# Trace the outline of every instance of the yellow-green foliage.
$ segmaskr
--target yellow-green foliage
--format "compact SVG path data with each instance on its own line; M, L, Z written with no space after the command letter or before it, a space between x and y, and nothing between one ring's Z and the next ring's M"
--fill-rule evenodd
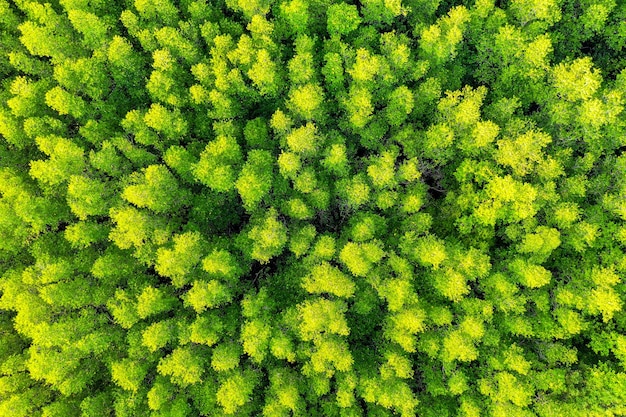
M626 5L619 0L126 0L0 1L0 416L14 417L145 416L324 416L333 417L626 416Z

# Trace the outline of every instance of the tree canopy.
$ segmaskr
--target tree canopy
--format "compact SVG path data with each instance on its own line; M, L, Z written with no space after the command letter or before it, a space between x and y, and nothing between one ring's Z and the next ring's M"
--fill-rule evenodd
M626 2L614 0L52 0L0 0L0 293L0 415L41 417L236 416L610 417L626 415Z

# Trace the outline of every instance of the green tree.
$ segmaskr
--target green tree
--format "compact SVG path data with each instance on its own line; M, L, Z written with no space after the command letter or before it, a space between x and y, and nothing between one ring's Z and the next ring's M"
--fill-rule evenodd
M137 298L137 314L143 319L155 315L170 311L177 305L177 298L163 290L149 286L147 286Z
M312 269L310 274L303 279L302 285L309 293L329 293L341 297L349 297L353 295L355 290L355 285L348 277L337 268L325 262L323 262Z
M357 29L361 21L358 11L356 6L343 3L334 4L329 7L327 11L327 23L328 31L331 35L335 34L340 35L347 35Z
M250 371L246 372L238 372L229 376L221 382L217 392L217 401L222 408L224 413L228 415L235 414L250 401L252 393L257 383L256 375Z
M247 159L243 167L235 184L235 186L243 201L245 208L250 211L254 210L266 195L270 192L272 185L273 169L272 165L273 159L269 152L261 150L253 150L248 153Z
M250 255L253 259L265 264L272 258L280 254L287 242L287 230L283 223L277 217L277 211L273 208L269 208L263 217L259 217L252 228L245 234L252 244Z
M189 276L200 262L204 253L204 247L205 243L201 235L196 232L188 232L173 236L173 249L162 247L157 250L156 270L162 275L171 278L173 283L176 287L180 287L189 280Z
M141 174L136 176L136 183L126 187L122 193L122 198L140 208L147 208L157 213L171 212L177 210L188 201L188 193L181 190L177 180L164 165L150 165Z
M307 31L308 24L310 19L307 2L300 0L293 0L281 3L280 10L284 17L284 20L288 23L290 28L295 34L304 33Z
M320 119L323 114L323 108L324 96L322 88L318 85L313 83L309 83L292 89L289 95L290 98L288 104L289 108L297 115L303 119L308 120L315 120Z
M204 359L200 351L191 347L178 347L169 355L161 359L157 367L158 372L165 376L169 376L175 384L182 386L186 386L200 382L204 372Z
M350 331L345 317L346 305L343 301L332 301L321 298L307 301L299 305L298 308L300 319L300 324L299 329L303 340L313 340L322 334L334 334L343 336L347 336Z
M68 198L68 203L73 213L77 215L80 220L85 220L90 216L99 216L108 214L110 203L107 201L111 193L107 188L105 183L82 176L72 176L69 181L67 194Z
M37 144L41 151L48 155L50 159L44 160L36 160L31 162L30 175L45 184L56 185L68 181L72 175L80 175L85 168L84 150L71 141L65 138L57 136L37 137L36 140Z
M449 10L447 15L436 23L427 28L422 31L421 36L422 41L421 46L421 50L425 57L431 62L436 65L440 65L454 58L457 53L457 47L463 39L463 32L470 17L468 10L463 6L458 6Z
M199 162L192 165L193 173L196 178L205 185L217 191L224 192L234 189L235 174L234 169L240 163L242 158L240 147L233 137L219 136L213 141L209 143L201 154Z
M384 257L385 253L380 242L378 240L365 243L359 243L349 242L341 249L339 256L340 260L345 264L350 272L357 277L367 275L374 265Z
M281 81L276 63L272 59L271 54L265 49L259 49L256 54L256 58L247 74L261 95L270 97L277 95L281 87Z

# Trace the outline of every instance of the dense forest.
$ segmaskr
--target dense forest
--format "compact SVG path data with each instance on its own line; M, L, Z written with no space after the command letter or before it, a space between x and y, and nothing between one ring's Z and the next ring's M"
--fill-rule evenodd
M199 416L605 417L626 416L626 1L619 0L0 0L0 417L187 417Z

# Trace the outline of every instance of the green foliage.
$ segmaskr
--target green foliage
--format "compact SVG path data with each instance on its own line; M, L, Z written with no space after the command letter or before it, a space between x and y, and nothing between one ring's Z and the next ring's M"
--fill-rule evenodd
M31 160L30 175L45 184L56 185L69 180L72 175L80 175L85 168L84 151L79 147L68 139L56 136L48 136L44 137L37 137L36 140L39 149L50 157L48 160Z
M313 268L310 275L303 280L302 285L309 293L329 293L341 297L349 297L353 295L355 290L355 284L344 274L340 270L325 262Z
M187 232L187 233L176 235L173 239L174 244L172 249L168 249L164 247L159 248L157 252L157 258L155 267L161 276L170 277L175 286L181 286L189 280L188 276L200 261L203 254L203 243L201 235L196 232Z
M183 386L197 383L201 381L204 370L204 361L199 352L190 347L178 347L169 355L160 359L156 370L162 375L171 377L172 382L178 385Z
M221 383L217 391L217 401L226 415L230 415L234 414L250 401L252 392L255 387L255 380L254 375L250 375L250 372L243 373L239 372L230 376Z
M193 172L198 181L214 190L222 192L233 190L235 178L234 165L241 161L241 151L239 146L234 138L225 136L218 136L215 140L209 143L201 154L199 162L193 165Z
M322 335L331 334L346 336L349 334L349 328L345 318L346 304L340 301L333 301L325 299L318 299L316 300L306 301L298 306L299 313L301 317L300 330L301 336L305 341L314 339Z
M107 197L112 193L106 189L106 184L99 181L79 176L72 176L69 181L67 193L68 197L68 204L72 211L80 220L85 220L90 216L107 215L109 208Z
M253 226L247 234L247 237L251 240L252 244L250 256L254 259L262 263L266 263L272 258L280 254L287 241L287 230L283 223L278 219L276 210L272 208Z
M137 314L143 319L147 317L169 311L178 303L176 298L166 294L165 291L150 286L143 289L142 293L138 296L137 303Z
M161 165L150 165L143 171L142 176L138 176L136 183L128 186L122 191L122 198L140 208L147 208L157 213L170 212L177 209L186 202L186 193L179 188L177 180L165 166Z
M347 35L357 29L361 21L358 11L356 6L343 3L331 5L327 10L327 26L329 34Z
M617 0L367 0L355 1L258 0L12 1L0 0L0 218L0 415L5 416L406 416L617 416L626 415L626 328L624 275L626 271L626 119L626 7Z
M467 9L461 5L449 10L447 16L438 20L438 22L423 30L421 34L421 48L426 58L435 65L440 65L454 58L457 53L457 45L463 40L463 31L470 15Z
M214 308L230 300L232 297L227 288L223 284L216 280L212 280L206 281L202 280L198 280L193 283L192 287L185 295L185 303L191 307L197 312L200 313L209 308Z
M243 201L244 206L247 210L252 211L256 208L266 194L271 190L272 184L272 168L273 158L269 152L260 150L252 150L248 155L247 159L235 184L235 186Z
M360 243L348 242L342 249L339 255L339 259L344 263L352 274L356 276L365 276L371 270L372 266L383 258L384 252L379 242L373 241L374 242Z

